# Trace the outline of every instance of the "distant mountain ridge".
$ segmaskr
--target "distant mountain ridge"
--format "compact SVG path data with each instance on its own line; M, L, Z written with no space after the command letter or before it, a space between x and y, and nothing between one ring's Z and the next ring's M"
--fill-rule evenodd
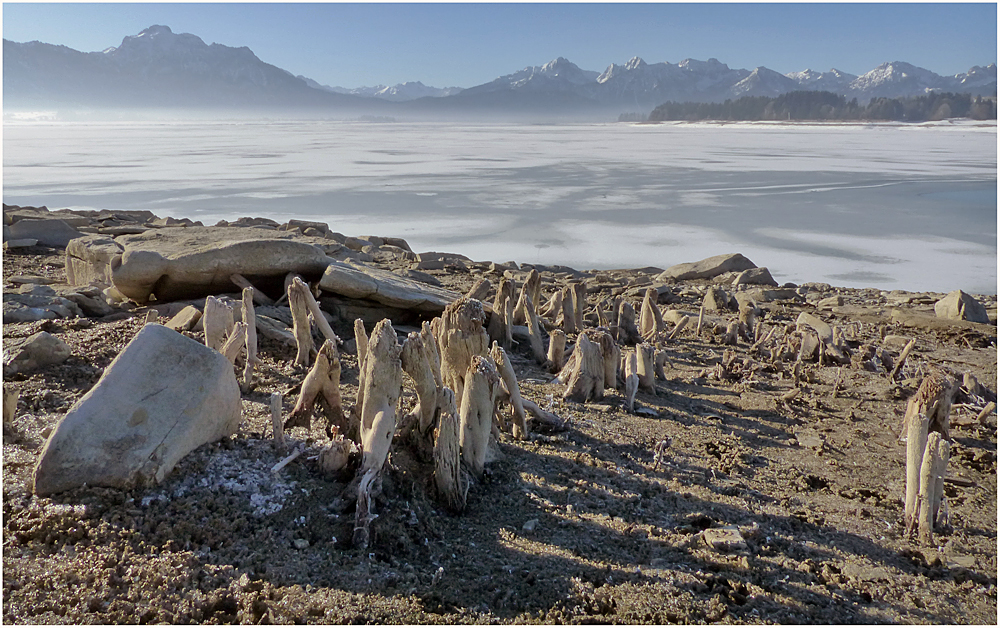
M156 25L124 38L120 46L89 54L53 44L3 41L4 108L86 107L101 108L220 108L236 110L309 109L336 115L365 114L427 116L529 116L605 118L624 112L646 112L665 102L720 102L745 96L776 96L798 90L827 91L866 102L869 98L911 96L939 90L992 96L997 90L997 65L975 66L965 73L946 77L901 61L887 62L858 77L832 68L829 72L804 71L781 74L762 66L752 70L733 69L716 59L649 63L635 56L623 64L612 63L602 72L582 69L562 56L540 66L532 66L467 89L429 87L418 81L351 89L327 86L261 61L249 48L207 44L195 35L174 33L169 27Z

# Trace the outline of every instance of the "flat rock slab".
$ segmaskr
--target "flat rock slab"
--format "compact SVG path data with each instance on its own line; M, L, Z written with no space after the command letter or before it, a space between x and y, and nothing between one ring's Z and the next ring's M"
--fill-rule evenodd
M278 232L251 228L229 227L168 227L134 235L120 236L114 240L123 248L120 265L112 268L111 277L115 288L127 297L141 303L146 302L153 293L161 301L188 299L236 290L229 277L237 272L256 284L260 280L283 278L289 271L315 277L320 275L331 261L323 248L302 239L292 240L293 234L284 237Z
M42 496L64 491L83 485L127 488L161 481L183 456L202 445L234 433L241 422L240 391L231 365L222 354L161 325L149 324L144 327L107 368L97 384L69 410L53 431L45 445L34 472L34 492Z
M691 279L710 279L727 272L737 272L756 268L755 264L740 253L713 256L700 261L675 265L668 268L656 278L660 281L675 281Z
M48 286L27 284L13 291L5 292L3 296L3 319L5 323L16 322L30 322L47 319L68 318L84 315L81 309L74 301L58 295L54 289Z
M453 291L423 283L391 272L352 262L333 262L328 265L319 284L323 290L352 299L364 299L395 308L408 309L435 315L440 314L448 304L462 296Z
M59 219L26 219L18 221L4 229L5 240L35 239L40 244L47 246L59 248L65 248L71 240L85 235Z

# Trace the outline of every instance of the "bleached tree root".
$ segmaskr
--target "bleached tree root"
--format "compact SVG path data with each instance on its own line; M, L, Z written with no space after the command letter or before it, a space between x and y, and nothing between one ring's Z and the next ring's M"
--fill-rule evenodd
M308 287L296 276L288 286L287 291L288 301L293 321L293 334L296 340L297 352L294 362L298 365L309 366L312 352L314 348L310 324L308 298L311 294Z
M506 391L508 400L513 410L513 426L512 433L515 439L522 440L527 437L526 417L518 384L513 368L505 351L495 342L491 349L491 356L495 364L503 386Z
M665 328L665 325L660 311L657 305L659 294L655 287L650 287L646 290L640 310L639 333L646 341L652 341L656 339L658 333Z
M414 387L418 398L417 405L410 414L416 419L419 434L429 440L434 424L435 415L439 404L438 397L440 386L440 374L436 377L431 362L436 356L436 351L432 354L428 351L433 347L434 341L433 336L427 337L422 333L411 332L402 346L401 358L402 368L414 382Z
M340 390L341 365L336 347L332 341L326 340L320 349L312 368L303 381L298 399L291 414L285 424L285 428L298 427L311 428L311 418L316 401L322 400L324 413L327 419L327 429L330 434L345 434L350 430L343 411Z
M254 298L256 291L251 285L243 289L242 297L243 321L246 325L246 345L247 356L242 376L241 388L244 393L252 389L254 368L261 362L257 356L258 344Z
M674 340L687 325L690 321L690 317L685 315L679 320L674 328L669 335L667 339L670 340Z
M492 284L489 279L483 278L477 279L473 286L466 295L466 298L482 301L486 299L492 287Z
M389 320L385 319L377 323L372 333L363 369L363 383L364 389L361 421L362 462L357 474L361 479L357 488L358 495L353 540L355 547L366 548L370 539L369 525L374 518L371 506L373 485L387 458L396 425L396 406L402 390L402 370L400 360L401 349Z
M634 413L634 401L638 390L639 382L636 351L631 349L627 349L627 355L625 361L625 386L626 408L629 413Z
M930 546L933 542L933 534L943 496L943 481L950 455L949 445L938 432L930 432L928 436L920 471L920 486L917 500L919 507L917 514L918 520L918 538L920 543Z
M950 442L950 414L954 399L959 387L957 382L939 372L935 372L925 377L917 391L908 402L901 436L908 433L908 424L915 416L924 415L929 419L928 432L937 432Z
M438 498L448 511L454 514L460 514L464 509L466 504L469 480L461 464L460 421L455 405L454 393L449 388L443 388L438 399L438 424L435 431L433 456L434 460L434 482Z
M628 302L623 300L620 304L617 319L618 332L617 341L621 346L633 346L642 342L642 337L636 325L635 318L635 311L632 305Z
M643 343L636 346L638 383L639 389L656 395L655 376L655 347L647 343Z
M571 366L564 398L579 403L603 399L603 393L605 381L604 357L599 344L593 342L584 334L579 334L576 345L567 366Z
M280 392L273 392L270 397L270 406L273 438L279 451L284 451L286 447L284 435L282 416L282 396Z
M562 330L557 329L550 332L547 359L545 363L547 370L552 373L557 373L561 371L565 365L565 357L566 335Z
M904 506L904 526L908 533L913 530L918 511L917 497L920 489L920 474L927 440L928 416L921 414L909 418L907 426L906 466L906 476Z
M230 333L234 325L234 317L232 308L212 295L206 298L202 320L205 336L205 345L216 350L221 350L226 338Z
M240 353L246 345L246 341L248 329L247 325L241 321L234 324L232 330L220 349L220 352L235 366L236 361Z
M511 327L513 320L513 311L514 283L509 279L504 279L501 283L495 298L489 323L488 331L490 340L496 342L509 349L511 345Z
M478 479L483 473L488 440L492 430L496 393L500 378L491 360L481 355L473 355L464 383L464 391L459 411L461 428L460 439L463 463L473 476Z
M538 317L534 310L533 301L530 296L525 296L523 311L528 328L529 342L533 357L538 365L545 364L547 358Z
M435 318L430 325L438 346L441 363L441 376L443 385L453 390L456 398L456 403L460 408L465 388L465 380L475 355L486 356L489 345L489 337L483 326L485 315L480 301L460 298L447 306L441 317Z

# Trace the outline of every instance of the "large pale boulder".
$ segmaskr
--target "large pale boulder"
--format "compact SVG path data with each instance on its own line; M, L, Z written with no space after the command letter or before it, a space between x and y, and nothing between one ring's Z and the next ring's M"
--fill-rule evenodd
M277 282L290 272L318 278L330 262L323 248L298 236L263 230L234 227L168 227L134 235L120 236L115 240L124 247L120 265L112 267L111 276L114 286L122 295L141 303L147 301L152 293L161 301L191 299L236 289L230 278L233 273L241 274L259 288Z
M965 320L973 322L989 324L989 316L984 306L972 296L960 290L955 290L934 304L936 317L954 320Z
M70 241L66 248L65 265L68 283L72 286L82 286L95 285L103 287L112 286L112 270L120 264L124 247L107 235L86 235Z
M323 290L352 299L365 299L390 307L408 309L435 315L440 314L448 304L457 299L462 295L446 289L430 285L390 272L355 262L332 262L327 267L319 284Z
M234 433L241 421L240 392L231 363L220 353L161 325L151 324L145 326L108 367L96 385L70 409L53 431L45 445L34 472L34 493L48 495L83 485L127 488L161 481L183 456L202 445Z
M728 272L738 272L750 269L756 268L755 264L740 253L713 256L697 262L683 263L669 267L656 277L658 281L674 281L690 279L709 279Z
M37 333L22 341L12 341L5 347L3 373L7 376L20 372L29 371L42 367L62 363L71 355L72 351L68 345L58 338L46 332L42 331Z

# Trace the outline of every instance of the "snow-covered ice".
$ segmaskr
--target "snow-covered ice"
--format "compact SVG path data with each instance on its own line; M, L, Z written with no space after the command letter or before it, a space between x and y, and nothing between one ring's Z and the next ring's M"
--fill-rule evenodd
M791 124L757 123L534 125L339 122L333 121L83 123L9 120L4 125L4 203L79 208L148 209L162 216L186 216L209 223L244 216L322 220L341 233L406 237L415 250L451 250L479 260L561 263L585 269L636 266L666 266L734 250L769 268L778 281L826 281L835 285L944 291L960 288L974 292L996 292L997 142L995 123L871 124Z

